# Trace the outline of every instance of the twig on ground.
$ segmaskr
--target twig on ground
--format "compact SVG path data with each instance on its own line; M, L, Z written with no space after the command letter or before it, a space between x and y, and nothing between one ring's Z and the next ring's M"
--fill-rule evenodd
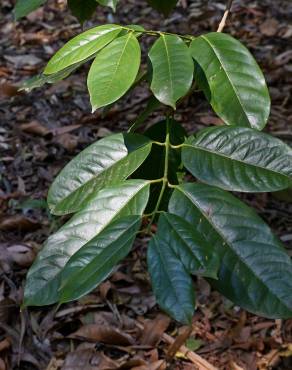
M179 352L180 352L191 362L195 365L198 370L219 370L207 361L205 360L200 356L196 354L183 345L179 348ZM172 346L175 341L171 336L165 333L164 332L161 339L166 343ZM136 325L139 329L144 330L144 326L136 320Z
M225 26L226 22L226 21L231 10L232 5L233 1L234 0L228 0L226 7L226 9L224 13L223 17L219 25L217 32L222 32Z

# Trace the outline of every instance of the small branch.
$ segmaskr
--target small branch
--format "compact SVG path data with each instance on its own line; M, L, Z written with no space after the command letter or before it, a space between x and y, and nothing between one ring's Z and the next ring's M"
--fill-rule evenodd
M226 9L224 13L223 17L219 25L217 32L222 32L225 26L226 22L226 21L231 10L232 5L233 1L234 0L228 0L226 7Z
M186 347L183 345L179 348L179 352L180 352L190 361L196 366L198 370L218 370L218 368L214 366L197 354L190 350ZM175 341L171 336L166 333L165 332L162 336L162 340L168 344L172 345Z

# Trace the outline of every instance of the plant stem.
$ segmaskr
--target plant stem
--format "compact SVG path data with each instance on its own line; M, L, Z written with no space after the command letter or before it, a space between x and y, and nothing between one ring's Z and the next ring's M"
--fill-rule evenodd
M162 35L177 36L188 41L190 41L194 39L194 36L188 35L183 35L175 34L168 32L157 31L151 30L146 30L142 31L138 30L140 31L135 31L138 32L140 34L144 34L158 37ZM134 30L125 26L122 28L128 31L135 32Z
M166 126L167 124L166 130L167 130L166 134L165 147L165 155L164 172L162 180L162 186L156 206L152 214L147 230L150 231L154 220L157 213L158 213L163 197L165 191L168 183L168 178L169 158L170 143L169 122L169 117L167 117L167 121Z
M232 5L233 1L234 0L228 0L226 7L226 9L224 13L223 17L219 25L217 32L222 32L225 26L226 22L226 21L231 10Z

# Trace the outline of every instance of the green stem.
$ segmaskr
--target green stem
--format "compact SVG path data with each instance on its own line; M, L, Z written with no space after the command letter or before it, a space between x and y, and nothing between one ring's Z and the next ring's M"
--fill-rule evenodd
M163 198L164 193L168 184L168 179L169 159L170 144L169 123L169 117L167 117L167 129L165 145L165 155L164 172L162 180L162 186L156 206L152 214L147 230L151 232L151 227L156 216L156 215L159 211L160 206Z

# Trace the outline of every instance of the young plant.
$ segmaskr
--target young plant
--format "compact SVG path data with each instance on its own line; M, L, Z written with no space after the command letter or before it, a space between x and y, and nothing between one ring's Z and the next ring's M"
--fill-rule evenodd
M290 187L292 183L292 150L285 143L261 131L266 125L270 109L270 98L263 74L251 54L239 41L224 33L209 33L196 37L144 30L141 26L125 26L106 24L86 31L71 40L53 56L40 76L26 84L27 89L64 78L86 61L93 59L87 81L93 111L114 103L143 79L149 80L152 95L147 106L128 131L108 136L92 144L73 159L60 173L49 190L48 203L51 212L56 215L75 214L64 226L47 240L27 276L24 306L38 306L67 302L78 299L96 287L109 276L117 264L128 254L137 235L145 233L151 235L147 255L148 267L155 296L160 307L175 319L183 323L190 323L195 309L194 275L205 277L212 286L236 304L251 312L270 318L292 318L292 262L281 243L262 219L250 208L229 192L273 192ZM194 79L197 88L201 89L224 125L205 129L188 137L180 124L174 120L173 113L182 98L194 91ZM134 132L160 103L167 107L165 120L156 123L142 135ZM139 73L141 53L138 39L148 35L158 37L149 51L148 73ZM198 180L186 183L183 177L186 170ZM157 224L157 232L153 235L153 223Z

